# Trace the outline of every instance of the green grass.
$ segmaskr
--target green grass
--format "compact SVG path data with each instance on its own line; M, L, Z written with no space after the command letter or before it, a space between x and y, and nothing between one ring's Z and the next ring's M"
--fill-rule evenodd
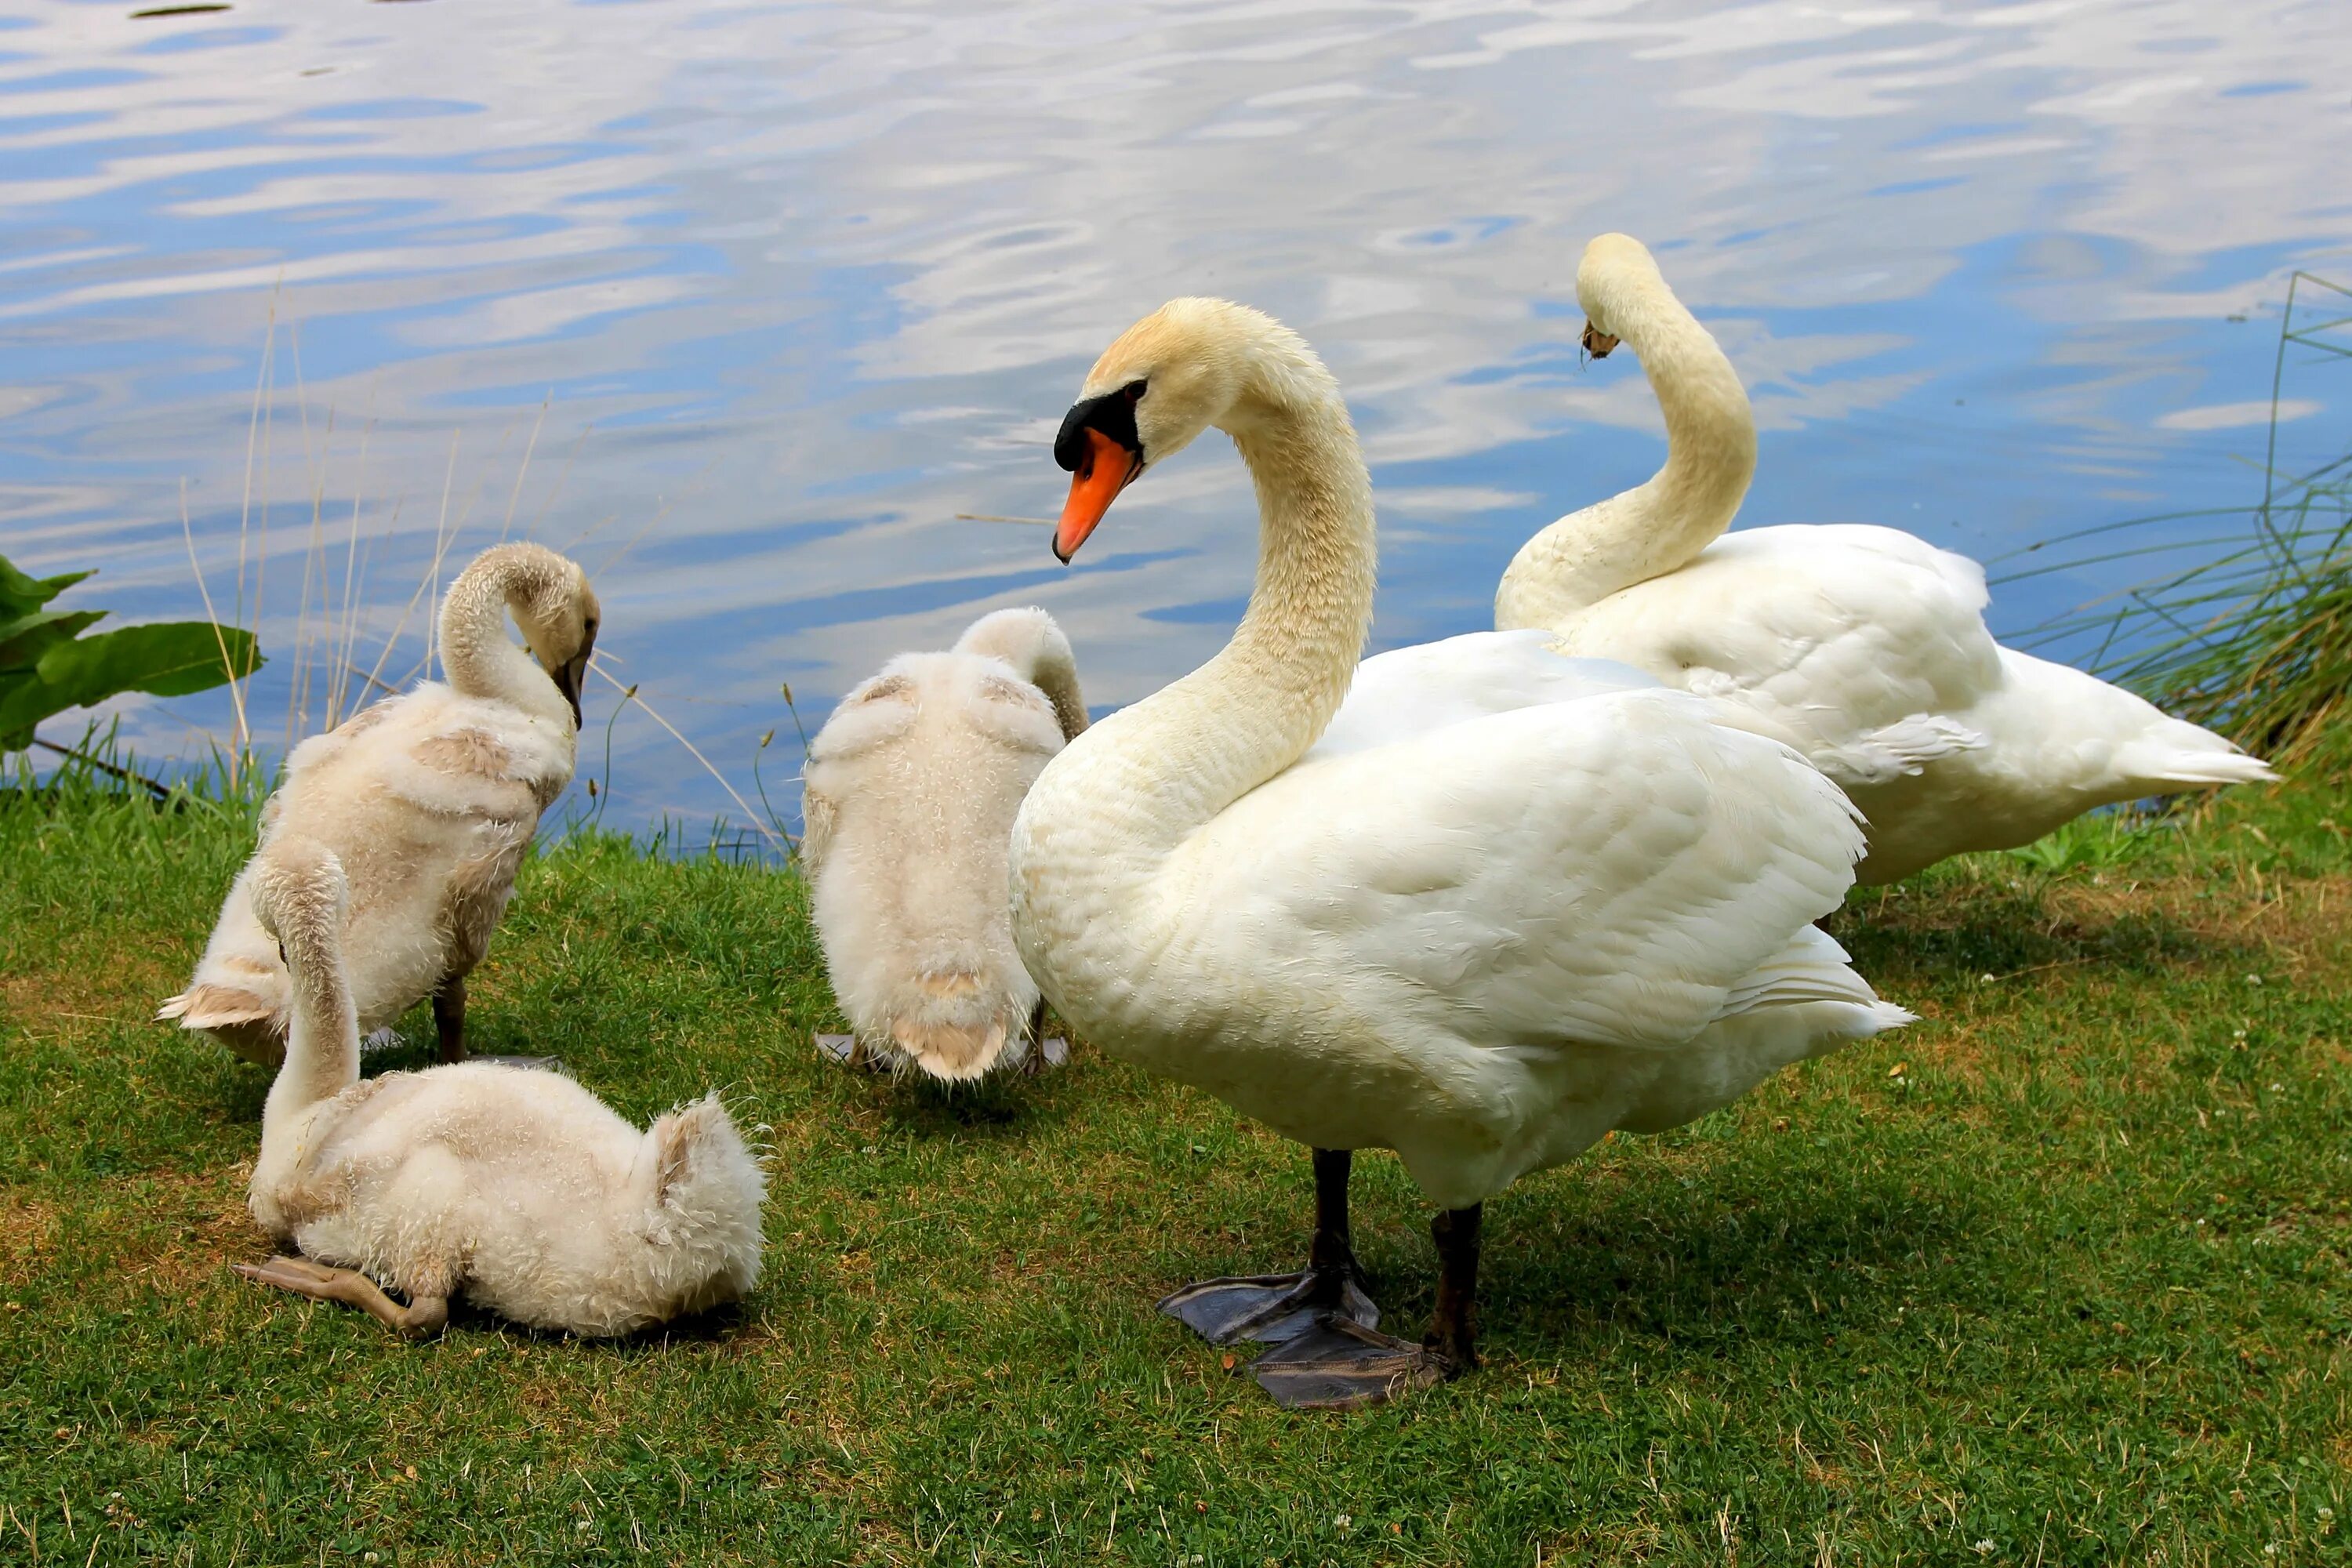
M774 1143L767 1278L740 1312L621 1346L566 1342L465 1316L436 1342L394 1343L362 1315L261 1290L227 1269L268 1250L241 1207L264 1075L145 1016L184 978L247 841L245 813L103 797L74 782L52 795L0 793L0 1563L2311 1563L2344 1561L2352 1496L2352 1136L2346 969L2352 870L2343 797L2309 788L2246 794L2188 826L2086 828L2128 845L1965 862L1853 903L1837 929L1884 990L1925 1016L1914 1028L1784 1075L1731 1110L1665 1137L1615 1140L1489 1205L1486 1369L1465 1382L1353 1416L1284 1414L1150 1304L1183 1279L1294 1261L1309 1206L1305 1156L1207 1100L1082 1050L1045 1080L948 1100L822 1066L807 1035L834 1023L797 879L756 867L646 858L620 840L583 838L535 859L472 994L482 1048L560 1051L583 1081L639 1119L716 1082ZM1392 1321L1417 1324L1433 1290L1424 1210L1391 1157L1359 1162L1359 1240Z

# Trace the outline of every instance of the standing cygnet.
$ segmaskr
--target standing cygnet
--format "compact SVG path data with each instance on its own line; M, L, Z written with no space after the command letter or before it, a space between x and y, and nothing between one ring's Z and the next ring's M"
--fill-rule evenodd
M950 651L901 654L844 699L813 743L805 776L805 859L813 884L814 918L835 993L856 1032L851 1059L871 1059L951 1082L975 1081L1002 1062L1035 1063L1043 1001L1012 942L1006 859L1012 824L1034 779L1087 721L1069 642L1044 610L1024 607L989 614L968 629Z
M482 552L449 586L440 622L440 650L447 679L373 704L336 729L296 746L261 816L261 847L283 833L314 838L337 855L352 887L348 924L341 935L362 1031L374 1032L430 994L444 1061L462 1060L466 977L482 959L543 811L573 776L581 687L600 624L600 605L580 565L538 544L511 543ZM240 1056L269 1067L282 1059L289 1016L289 980L276 944L256 921L248 887L259 852L233 885L189 988L163 1003L157 1017L211 1033ZM530 646L528 653L506 635L510 610Z
M361 1079L357 1016L342 954L350 917L345 871L329 848L283 832L256 858L247 879L257 924L282 951L292 1005L285 1061L265 1105L260 1149L249 1191L250 1212L274 1238L308 1255L237 1267L247 1279L362 1308L396 1331L417 1335L439 1330L456 1294L520 1323L593 1336L615 1335L742 1297L759 1276L763 1174L715 1094L667 1113L641 1132L568 1077L479 1061ZM384 1294L385 1284L410 1298L404 1308Z

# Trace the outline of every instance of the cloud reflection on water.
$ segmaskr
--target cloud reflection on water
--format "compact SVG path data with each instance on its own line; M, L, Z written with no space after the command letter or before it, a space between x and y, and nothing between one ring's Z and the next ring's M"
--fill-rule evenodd
M1253 515L1240 466L1212 443L1134 493L1075 574L1053 566L1040 530L953 521L955 512L1051 514L1062 488L1045 443L1085 365L1118 329L1171 293L1219 291L1267 307L1307 331L1347 384L1384 498L1383 646L1475 626L1517 542L1554 514L1640 479L1658 458L1655 406L1630 365L1579 366L1571 278L1582 239L1606 226L1641 234L1737 358L1768 432L1750 521L1857 518L1905 525L1980 555L2144 506L2235 500L2248 429L2210 414L2267 395L2269 326L2223 319L2277 300L2287 269L2341 265L2352 230L2332 157L2347 108L2318 65L2352 56L2352 12L2308 4L1965 5L549 5L487 0L464 11L243 0L232 13L132 22L119 8L53 7L0 37L0 187L16 238L0 270L0 334L10 346L0 531L28 565L104 565L105 602L142 614L191 609L175 497L185 478L208 575L232 573L264 320L282 321L265 482L271 541L265 642L284 647L320 473L336 530L358 490L379 633L389 630L444 521L464 516L459 555L496 537L542 400L551 400L516 517L598 566L660 517L602 582L614 650L724 765L746 757L789 677L806 714L901 647L940 646L986 607L1034 599L1065 619L1097 702L1129 701L1213 650L1247 582ZM650 724L623 721L615 822L719 810L724 799ZM186 732L142 710L129 731L142 749L178 750ZM2060 580L2008 609L2017 622L2089 586ZM2298 421L2295 438L2341 437L2334 416Z

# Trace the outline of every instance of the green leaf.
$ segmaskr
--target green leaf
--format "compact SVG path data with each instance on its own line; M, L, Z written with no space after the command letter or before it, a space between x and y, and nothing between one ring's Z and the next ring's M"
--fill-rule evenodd
M8 621L0 621L0 668L30 668L52 644L76 636L108 614L102 610L68 611L44 610Z
M134 626L85 638L58 641L47 648L32 669L0 670L0 736L13 746L26 743L33 726L66 709L92 705L124 691L136 690L160 696L182 696L226 683L232 668L240 678L263 663L251 633L199 621Z
M216 628L205 622L174 622L134 626L57 646L45 652L37 667L41 680L68 697L69 705L86 706L126 689L163 696L184 695L217 686L258 668L260 662L252 635L237 628Z
M29 614L67 588L94 574L89 572L66 574L46 579L33 579L12 565L5 556L0 556L0 616L11 618Z

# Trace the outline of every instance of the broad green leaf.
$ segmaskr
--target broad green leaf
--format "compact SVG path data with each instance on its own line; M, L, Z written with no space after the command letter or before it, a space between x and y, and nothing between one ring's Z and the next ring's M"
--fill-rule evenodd
M94 705L118 694L135 690L169 698L201 691L250 673L263 663L251 633L203 622L173 622L129 626L87 637L80 635L108 613L100 610L47 610L42 607L59 593L92 574L85 571L35 580L0 556L0 753L31 744L35 725L65 710Z
M184 695L226 683L230 677L222 654L239 676L263 663L250 633L198 621L135 626L89 637L58 642L45 650L32 670L0 671L0 740L12 748L29 743L31 728L58 712L100 702L122 691L136 690L161 696Z
M108 612L92 610L76 611L43 610L8 621L0 621L0 668L30 668L53 643L74 637L104 616Z
M53 690L36 675L15 672L0 673L0 746L14 751L30 743L32 727L71 703L53 701Z
M0 616L13 617L29 614L67 588L94 574L89 572L66 574L46 579L33 579L14 567L5 556L0 556Z
M56 646L45 652L37 667L42 680L65 697L68 705L86 706L126 689L163 696L184 695L217 686L258 668L260 662L251 634L236 628L216 628L205 622L175 622L134 626Z

